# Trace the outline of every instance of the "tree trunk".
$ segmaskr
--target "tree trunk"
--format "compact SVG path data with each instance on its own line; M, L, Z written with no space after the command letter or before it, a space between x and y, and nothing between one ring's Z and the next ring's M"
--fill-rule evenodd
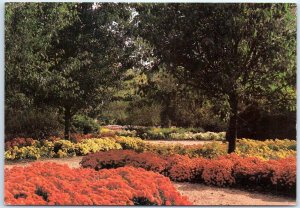
M72 116L71 115L71 109L69 107L65 107L65 112L63 113L65 113L64 117L65 123L65 127L64 136L66 140L69 140L70 138L70 134L71 120Z
M226 134L226 139L228 142L228 153L230 153L234 152L236 147L237 129L237 121L238 105L238 101L237 96L231 96L229 101L231 109L231 113L228 128Z
M161 113L160 112L161 127L165 128L169 128L171 126L170 111L170 98L167 96L164 100L163 107Z
M169 128L171 125L171 121L169 115L169 111L168 107L164 107L161 112L160 115L161 123L161 127L165 128Z

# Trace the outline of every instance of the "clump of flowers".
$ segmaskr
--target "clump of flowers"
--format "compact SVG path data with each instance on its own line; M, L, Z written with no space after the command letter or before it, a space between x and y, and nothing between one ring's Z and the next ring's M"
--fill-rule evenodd
M267 190L284 193L290 195L294 195L296 191L296 162L295 158L289 158L277 160L272 160L266 161L253 157L248 157L244 158L234 154L219 157L214 159L196 158L191 158L187 156L177 155L176 154L168 157L154 154L149 152L139 153L129 150L114 150L106 152L101 152L94 154L90 154L82 159L81 164L83 168L92 168L98 170L105 168L112 168L128 166L138 167L157 172L169 177L172 180L182 182L184 181L219 186L229 186L251 188L261 190L262 187Z
M179 194L168 178L156 173L131 167L124 167L115 169L96 171L92 169L72 169L65 165L61 165L54 163L34 163L27 167L16 167L5 170L5 196L4 200L6 205L188 205L192 204L187 199Z
M56 137L52 137L51 140L35 140L22 138L18 138L6 143L5 159L11 160L28 158L33 159L37 159L41 157L66 157L74 155L74 149L76 155L81 155L114 149L126 149L133 150L137 152L150 152L166 156L170 156L175 154L186 155L192 158L203 157L212 159L227 154L227 144L218 142L213 142L205 144L194 145L166 144L152 144L135 137L130 137L118 136L98 138L91 134L85 135L75 134L72 141L60 139ZM295 157L296 155L296 142L292 140L275 140L257 141L246 139L242 139L237 141L237 148L236 153L243 157L256 157L265 160ZM53 146L55 147L53 151Z
M31 138L15 138L9 141L5 142L5 148L6 150L10 149L14 147L18 147L21 148L19 147L32 146L35 142L36 141Z
M140 154L130 150L113 150L106 153L100 152L93 154L88 155L81 160L80 164L84 167L89 167L93 168L97 170L105 168L114 168L128 166L139 167L161 173L165 170L165 167L167 163L164 159L152 153L148 152Z

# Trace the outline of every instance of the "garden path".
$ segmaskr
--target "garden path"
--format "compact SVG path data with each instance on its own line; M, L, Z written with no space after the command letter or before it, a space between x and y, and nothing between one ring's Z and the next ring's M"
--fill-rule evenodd
M226 188L212 187L201 184L182 183L172 182L176 188L182 195L187 196L190 201L195 205L267 205L272 205L270 206L279 205L283 206L292 205L296 205L296 200L291 198L271 195L264 194L258 193L235 189ZM41 159L38 161L43 162L53 162L61 164L66 164L73 168L77 168L80 167L79 163L83 157L73 157L71 158L61 158ZM11 168L15 166L26 166L35 161L26 160L21 161L23 162L5 162L5 168Z

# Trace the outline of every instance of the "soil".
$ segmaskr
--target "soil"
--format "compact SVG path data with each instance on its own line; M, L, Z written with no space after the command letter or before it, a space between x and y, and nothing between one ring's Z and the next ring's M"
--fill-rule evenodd
M269 195L241 190L237 189L223 188L207 186L202 184L180 183L173 183L178 191L183 195L188 197L189 200L195 205L250 205L279 206L296 205L296 200L292 198L272 195Z
M269 194L263 194L259 193L249 192L242 190L226 188L212 187L201 184L182 183L174 182L173 183L176 188L183 196L187 196L190 201L195 205L272 205L270 206L279 205L283 206L292 205L296 205L296 200L292 198L277 196ZM66 164L73 168L77 168L80 167L79 163L83 157L73 157L71 158L61 158L41 159L37 161L42 162L53 162L61 164ZM15 166L26 166L35 161L29 160L25 160L18 162L5 162L5 168L11 168Z

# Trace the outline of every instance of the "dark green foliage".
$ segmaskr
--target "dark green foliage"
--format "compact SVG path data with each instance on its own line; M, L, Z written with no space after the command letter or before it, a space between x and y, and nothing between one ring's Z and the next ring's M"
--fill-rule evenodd
M6 111L5 120L5 138L8 139L19 137L40 139L44 139L50 136L58 136L63 127L59 121L59 115L57 111L49 109L48 110L42 109L27 109L22 111L12 110Z
M257 106L250 106L240 115L238 125L238 138L249 138L261 140L265 140L266 138L270 139L283 138L292 139L296 139L296 112L283 112L285 111L279 112L267 112Z
M137 6L139 26L139 35L145 39L154 47L153 51L158 61L155 65L164 64L169 72L185 85L189 85L205 94L209 97L218 99L229 105L228 113L230 117L226 136L229 143L229 152L234 152L237 130L237 118L243 107L257 101L264 105L294 110L295 106L295 83L296 25L295 4L242 4L153 4L141 5Z
M151 202L148 198L144 197L134 197L133 200L134 205L143 206L156 206L159 204Z
M27 96L32 97L34 103L40 106L45 105L60 108L64 113L65 137L69 139L69 134L72 117L80 110L89 110L109 100L111 88L116 87L121 80L123 72L129 67L131 59L129 55L133 44L128 44L128 31L130 12L126 4L97 4L96 8L93 3L64 3L60 4L52 3L43 4L31 3L13 4L7 4L6 17L6 63L7 67L6 76L6 84L7 98L20 91Z
M72 123L75 128L76 131L79 132L86 134L90 133L94 133L98 132L99 128L99 126L97 122L93 119L87 116L83 115L75 115L73 119Z
M173 133L177 133L182 134L189 132L196 133L204 132L204 129L200 128L162 128L148 127L144 127L130 126L126 129L137 132L136 133L136 136L142 138L142 139L157 140L168 140L172 139L170 135Z
M227 129L227 139L230 143L229 151L233 151L235 146L235 136L242 135L270 138L286 135L281 129L295 133L294 118L296 95L296 64L295 60L296 48L296 8L294 4L141 4L90 3L7 3L5 15L5 101L6 137L15 136L44 137L59 133L63 119L66 139L68 138L73 118L73 125L80 131L86 133L96 131L96 126L87 116L98 118L102 123L127 125L200 127L207 131L223 131ZM250 121L243 116L252 105L258 105L263 115ZM78 112L83 113L80 117L75 116ZM138 12L133 15L132 11Z

